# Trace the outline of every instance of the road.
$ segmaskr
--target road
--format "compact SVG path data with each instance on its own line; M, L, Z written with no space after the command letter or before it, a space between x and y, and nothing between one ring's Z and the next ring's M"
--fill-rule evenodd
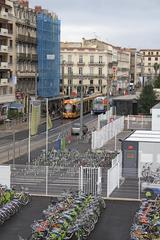
M28 153L28 130L21 130L23 131L16 132L15 135L15 143L14 145L13 137L13 133L8 133L2 132L0 140L0 164L13 160L15 155L15 159L19 158L19 159L24 155ZM64 134L65 135L67 134L67 130L69 133L73 121L79 121L79 119L75 119L77 120L56 120L54 123L54 128L50 130L49 129L49 134L48 141L49 139L49 144L54 142L57 138L59 136ZM45 126L43 123L42 125L38 135L34 136L32 136L31 141L31 158L35 158L39 153L40 150L45 148L46 140L46 133L44 132ZM97 116L92 116L89 114L83 117L84 123L90 126L90 124L96 120Z

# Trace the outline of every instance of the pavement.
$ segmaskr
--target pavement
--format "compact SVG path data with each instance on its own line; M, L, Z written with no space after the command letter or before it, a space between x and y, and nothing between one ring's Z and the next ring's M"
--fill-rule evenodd
M130 233L130 228L132 224L135 213L139 206L139 202L123 201L114 201L106 200L106 208L103 212L95 228L88 238L87 240L129 240L130 238L129 231ZM19 240L18 236L21 236L23 240L27 240L31 233L31 227L30 227L34 220L41 219L42 215L42 210L46 209L50 202L50 198L44 197L33 197L32 202L27 206L21 209L21 211L6 222L4 225L0 226L0 240Z

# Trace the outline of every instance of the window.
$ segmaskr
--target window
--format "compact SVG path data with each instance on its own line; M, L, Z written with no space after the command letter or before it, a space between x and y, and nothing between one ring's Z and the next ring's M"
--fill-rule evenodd
M72 55L68 55L68 63L71 63L72 61Z
M143 55L145 55L145 52L143 52Z
M94 68L92 67L90 67L90 75L93 75L94 73Z
M150 55L150 52L148 52L148 55Z
M90 85L93 85L93 80L90 80Z
M9 47L12 48L13 44L12 46L13 43L11 39L9 42Z
M72 67L68 67L68 75L71 75L72 73Z
M156 52L156 55L159 55L159 52Z
M90 63L94 63L94 56L92 54L90 57Z
M79 63L83 63L83 55L79 55Z
M103 57L101 56L99 56L99 63L102 63L103 61Z
M158 61L158 57L155 57L155 61Z
M98 71L98 73L101 77L102 75L102 68L99 68Z
M83 70L81 66L79 69L79 75L82 75L83 74Z
M9 9L5 8L5 12L8 12L8 10Z
M153 55L153 52L151 52L151 55Z
M9 56L9 63L12 64L12 56Z
M102 86L102 80L100 78L98 82L100 86L101 84Z
M151 57L148 57L148 61L151 61Z
M148 66L151 66L151 63L148 63Z

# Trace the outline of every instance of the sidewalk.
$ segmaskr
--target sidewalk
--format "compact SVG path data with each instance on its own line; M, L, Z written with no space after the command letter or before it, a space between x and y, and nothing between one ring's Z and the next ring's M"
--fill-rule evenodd
M2 124L0 124L0 133L9 132L13 131L14 129L16 133L17 132L24 130L27 130L29 128L28 121L24 122L23 123L22 119L20 120L13 120L10 122L6 122ZM46 118L42 117L44 118L41 118L40 125L45 123L46 122ZM59 116L56 116L56 117L51 120L53 121L59 118Z

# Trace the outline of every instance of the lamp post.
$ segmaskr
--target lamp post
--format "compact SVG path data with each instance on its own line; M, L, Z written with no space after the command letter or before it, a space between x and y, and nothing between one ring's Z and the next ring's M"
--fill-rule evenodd
M83 76L81 72L80 80L81 78L80 92L81 101L80 102L80 139L82 139L83 133Z

